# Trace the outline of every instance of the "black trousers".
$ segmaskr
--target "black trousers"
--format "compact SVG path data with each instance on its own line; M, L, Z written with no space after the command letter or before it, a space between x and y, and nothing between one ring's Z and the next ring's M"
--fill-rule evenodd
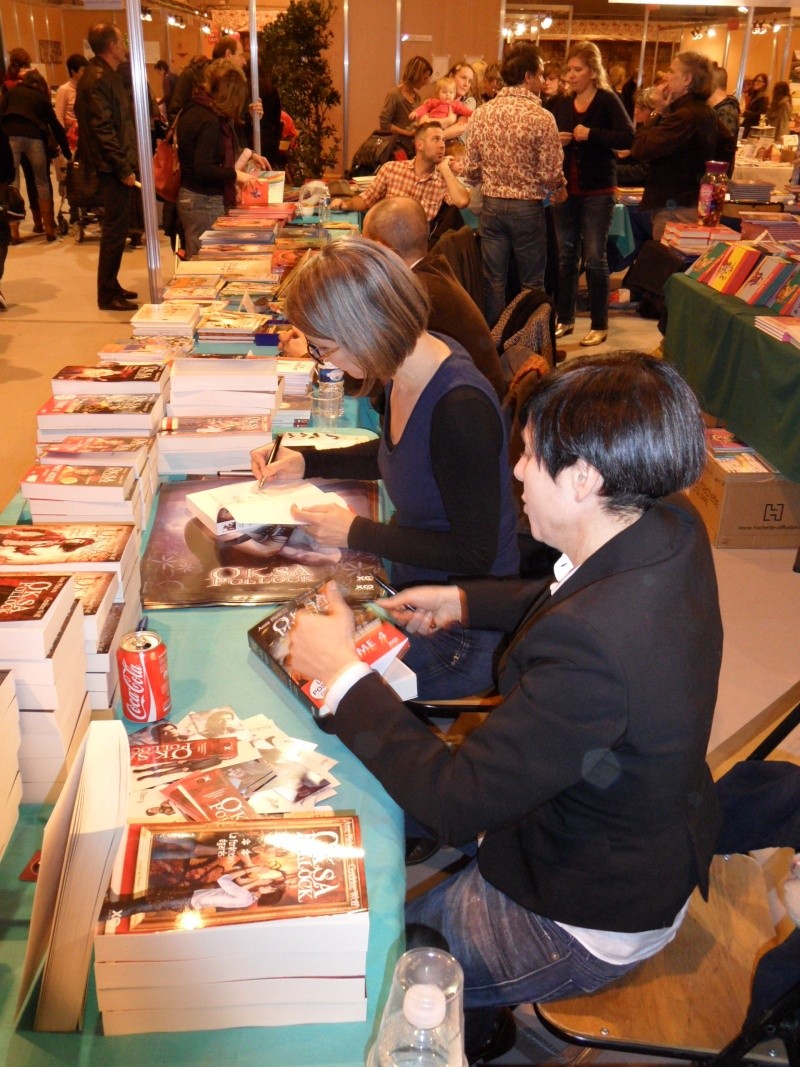
M108 303L117 296L121 287L117 278L130 223L133 197L136 187L124 185L114 175L101 173L99 177L101 200L103 215L97 278L97 290L98 304Z

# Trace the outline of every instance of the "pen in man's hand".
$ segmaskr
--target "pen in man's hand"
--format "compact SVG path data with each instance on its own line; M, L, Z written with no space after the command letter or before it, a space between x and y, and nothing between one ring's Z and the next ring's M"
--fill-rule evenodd
M279 434L274 437L272 448L265 464L268 466L276 460L281 444L283 434ZM263 474L259 480L258 487L259 492L262 488L267 474Z

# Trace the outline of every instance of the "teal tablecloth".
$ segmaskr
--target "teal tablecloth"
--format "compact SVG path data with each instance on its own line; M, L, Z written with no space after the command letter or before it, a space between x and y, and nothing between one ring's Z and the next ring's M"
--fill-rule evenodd
M367 1023L232 1030L106 1038L102 1035L93 982L90 986L83 1034L55 1035L13 1030L13 1020L34 892L32 885L18 881L18 876L40 843L49 808L34 805L23 806L19 823L0 869L0 1063L15 1067L51 1067L56 1064L109 1065L116 1067L201 1067L363 1067L388 990L396 959L403 949L403 905L405 889L402 814L375 779L336 738L319 732L305 709L248 650L246 631L268 610L263 607L219 607L151 612L148 625L162 635L167 645L173 705L172 719L182 718L188 711L230 704L242 718L264 712L290 734L317 742L322 751L339 761L334 773L342 782L330 804L338 810L353 810L360 814L365 851L370 914L370 933L367 974L369 1012ZM0 516L0 524L17 522L23 499L17 496ZM354 415L356 402L347 400L348 414Z
M800 350L788 343L778 341L756 328L753 323L756 315L773 315L768 309L750 306L736 297L723 295L679 273L669 277L664 290L668 311L664 356L677 366L697 394L704 410L724 421L727 427L751 445L788 478L800 482Z

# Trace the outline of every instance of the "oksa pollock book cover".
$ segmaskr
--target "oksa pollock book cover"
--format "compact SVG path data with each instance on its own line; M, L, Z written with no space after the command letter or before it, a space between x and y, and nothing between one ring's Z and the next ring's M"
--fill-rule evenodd
M162 484L152 532L142 562L142 598L145 609L209 605L245 605L285 603L333 578L351 600L366 601L378 599L382 592L372 575L384 576L380 559L370 553L316 546L299 526L268 526L216 535L191 515L185 500L188 494L235 483L231 478L188 478L184 481ZM378 491L374 482L327 481L319 483L342 496L357 514L376 520L378 513Z

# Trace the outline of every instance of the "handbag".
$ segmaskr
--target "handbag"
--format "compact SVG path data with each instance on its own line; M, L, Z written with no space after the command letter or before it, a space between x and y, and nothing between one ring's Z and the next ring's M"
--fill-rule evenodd
M26 211L24 200L16 187L7 183L0 183L0 216L4 216L9 221L17 222L25 218Z
M156 195L162 200L173 203L177 203L181 180L181 170L178 154L177 135L176 130L180 111L164 138L157 140L153 160L154 183Z
M67 198L72 208L91 208L98 205L100 198L99 178L96 172L89 169L78 160L73 159L68 162L66 181Z

